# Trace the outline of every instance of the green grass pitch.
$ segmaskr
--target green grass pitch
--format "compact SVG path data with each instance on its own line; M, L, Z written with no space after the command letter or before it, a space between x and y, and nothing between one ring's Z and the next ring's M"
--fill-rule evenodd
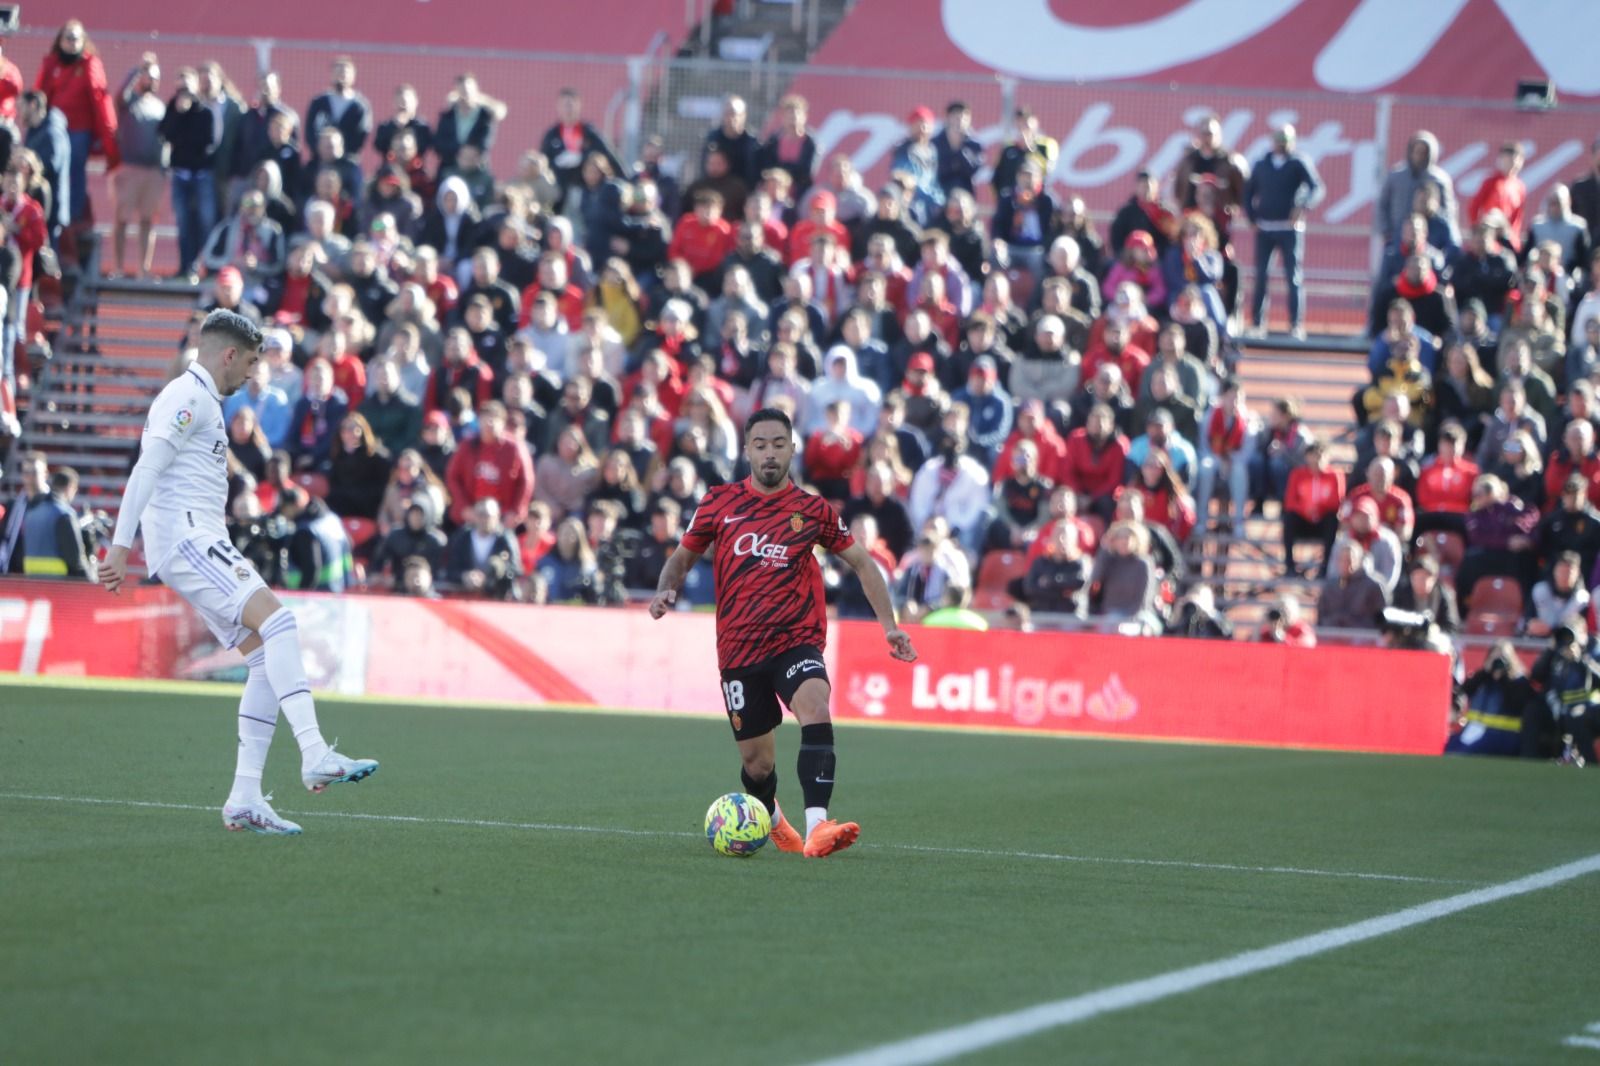
M721 720L321 702L324 729L350 752L384 761L371 781L307 795L287 731L280 728L265 784L306 835L292 840L224 833L219 818L234 756L233 691L0 685L0 1063L771 1063L802 1063L1220 958L1545 869L1598 852L1593 776L1513 761L1400 758L841 727L835 811L864 825L859 847L823 862L765 851L746 861L715 856L698 832L706 805L738 784L736 751ZM1600 1019L1595 957L1600 879L1591 876L1295 963L1006 1045L961 1060L990 1063L1507 1063L1590 1061L1561 1041ZM781 800L800 808L792 767L798 731L791 721L779 732Z

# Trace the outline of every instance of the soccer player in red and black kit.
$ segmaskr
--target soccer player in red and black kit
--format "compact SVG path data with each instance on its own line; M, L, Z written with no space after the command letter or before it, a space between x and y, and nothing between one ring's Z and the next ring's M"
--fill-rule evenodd
M748 479L710 489L700 502L686 534L664 568L649 612L656 620L666 615L689 571L707 550L715 548L713 567L717 601L717 647L725 705L741 756L743 789L763 802L772 816L772 838L780 850L821 857L851 846L859 835L859 825L827 818L835 771L834 735L829 714L830 688L822 656L827 623L823 582L813 549L816 545L837 553L856 573L896 659L909 662L917 658L908 635L898 627L888 589L877 565L826 501L795 486L788 477L795 450L793 424L783 411L763 408L750 416L745 425L745 449L752 473ZM782 719L782 705L787 705L802 727L797 765L806 809L806 837L787 822L776 802L775 729Z

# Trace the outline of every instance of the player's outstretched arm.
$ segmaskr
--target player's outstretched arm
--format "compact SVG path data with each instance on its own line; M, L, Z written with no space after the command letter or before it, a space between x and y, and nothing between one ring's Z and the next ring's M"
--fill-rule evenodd
M669 558L658 581L658 589L648 608L652 618L659 620L674 606L678 590L702 555L680 545Z
M176 458L176 448L170 441L147 435L140 458L130 476L125 488L113 536L113 542L99 573L100 580L110 592L117 593L126 580L127 560L141 517L156 489L161 475Z
M894 658L907 662L916 661L917 654L907 633L899 627L890 594L881 570L868 553L859 543L853 543L838 554L857 575L867 599L884 630Z

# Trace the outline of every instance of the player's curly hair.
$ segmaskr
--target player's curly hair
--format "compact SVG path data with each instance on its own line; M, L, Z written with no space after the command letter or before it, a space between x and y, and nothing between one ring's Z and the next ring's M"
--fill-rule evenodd
M211 335L219 335L225 339L233 342L245 352L260 350L264 337L261 329L244 316L234 311L218 308L209 313L202 324L200 334L202 338Z

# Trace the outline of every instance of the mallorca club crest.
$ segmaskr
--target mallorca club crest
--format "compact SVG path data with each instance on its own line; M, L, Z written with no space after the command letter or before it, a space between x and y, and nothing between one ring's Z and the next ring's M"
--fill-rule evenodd
M789 524L793 532L798 533L804 528L805 520L801 514L796 513L791 516Z

